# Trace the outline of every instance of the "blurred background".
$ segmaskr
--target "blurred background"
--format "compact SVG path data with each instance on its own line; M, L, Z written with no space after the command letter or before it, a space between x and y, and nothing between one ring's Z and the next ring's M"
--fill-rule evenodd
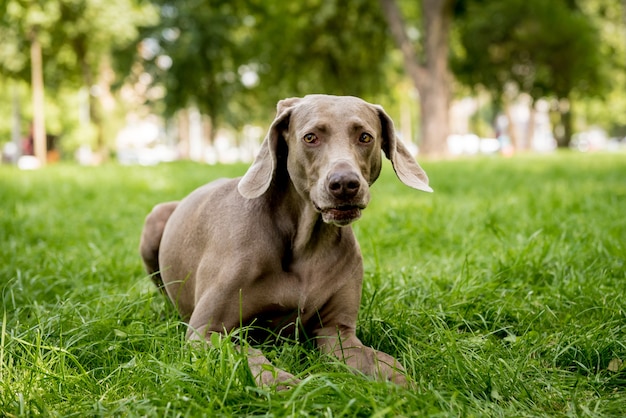
M459 155L549 152L562 147L583 151L624 149L626 133L626 0L232 0L0 0L0 144L3 162L30 169L61 160L73 160L90 165L116 159L125 164L151 164L178 159L190 159L209 163L251 161L273 117L278 99L312 93L354 95L383 105L396 123L397 133L417 155L436 158Z

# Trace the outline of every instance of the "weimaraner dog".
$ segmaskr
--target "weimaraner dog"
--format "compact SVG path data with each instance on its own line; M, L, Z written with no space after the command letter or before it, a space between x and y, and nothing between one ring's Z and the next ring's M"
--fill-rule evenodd
M255 160L242 178L218 180L198 188L181 201L158 204L147 217L141 239L140 250L145 266L157 285L162 286L182 317L189 324L188 339L210 340L211 334L228 332L242 326L251 325L282 334L297 331L313 339L322 352L331 353L353 368L371 376L403 385L407 383L402 366L392 356L363 345L355 333L363 276L362 256L350 224L359 218L370 199L369 187L380 175L382 150L390 160L399 180L412 188L430 192L427 175L395 135L393 122L380 106L370 104L356 97L310 95L303 98L290 98L278 102L276 116ZM285 388L299 382L291 373L273 367L259 349L249 347L246 351L249 367L258 384Z

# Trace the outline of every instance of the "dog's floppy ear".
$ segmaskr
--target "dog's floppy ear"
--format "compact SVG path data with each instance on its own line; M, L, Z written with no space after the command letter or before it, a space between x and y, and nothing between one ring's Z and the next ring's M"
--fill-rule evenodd
M299 98L290 98L279 101L277 105L277 114L262 144L259 152L254 161L238 184L238 190L241 195L248 199L257 198L266 192L272 182L276 169L278 156L277 152L283 129L288 122L291 112L293 106L297 104L300 100Z
M383 140L382 148L386 156L390 160L398 178L406 185L415 189L427 192L433 192L433 190L428 184L429 180L427 175L413 157L405 145L396 137L393 122L381 106L374 105L381 121Z

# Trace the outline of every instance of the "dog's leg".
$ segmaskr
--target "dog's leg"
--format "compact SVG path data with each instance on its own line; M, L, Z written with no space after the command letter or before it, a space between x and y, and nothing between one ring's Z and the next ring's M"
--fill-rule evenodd
M141 237L140 246L140 253L142 257L146 271L150 274L153 281L158 288L165 291L159 269L159 250L164 229L168 219L177 206L179 202L167 202L155 206L151 212L147 215Z
M317 332L318 338L316 340L319 348L325 353L332 354L344 362L349 366L366 374L380 380L386 380L405 387L408 385L404 369L400 363L390 355L366 346L352 333L342 333L337 329L324 329Z
M277 390L286 390L296 385L301 381L291 374L272 365L270 361L266 358L260 350L248 346L245 350L250 370L258 386L266 386L271 387L275 386Z
M337 291L324 307L318 311L319 317L319 327L312 327L312 334L316 337L315 341L318 347L323 353L332 354L351 367L377 379L390 381L402 386L408 386L404 368L396 359L389 355L364 345L356 336L356 325L361 294L361 270L357 269L355 279L349 281L345 287Z
M291 374L274 366L264 355L261 351L248 345L247 344L243 350L241 345L237 345L237 350L243 352L244 356L247 360L250 371L257 385L261 387L274 387L278 390L286 390L298 384L301 381ZM211 336L215 331L207 331L205 326L197 330L190 328L187 334L188 341L204 341L210 344Z

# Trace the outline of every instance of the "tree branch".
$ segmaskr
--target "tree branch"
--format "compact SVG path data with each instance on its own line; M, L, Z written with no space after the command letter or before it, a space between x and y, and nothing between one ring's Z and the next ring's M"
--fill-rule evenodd
M406 33L404 20L398 7L395 0L380 0L380 4L391 33L398 47L402 52L405 70L418 90L421 90L423 85L427 82L428 78L427 72L425 68L419 64L417 53L411 41Z

